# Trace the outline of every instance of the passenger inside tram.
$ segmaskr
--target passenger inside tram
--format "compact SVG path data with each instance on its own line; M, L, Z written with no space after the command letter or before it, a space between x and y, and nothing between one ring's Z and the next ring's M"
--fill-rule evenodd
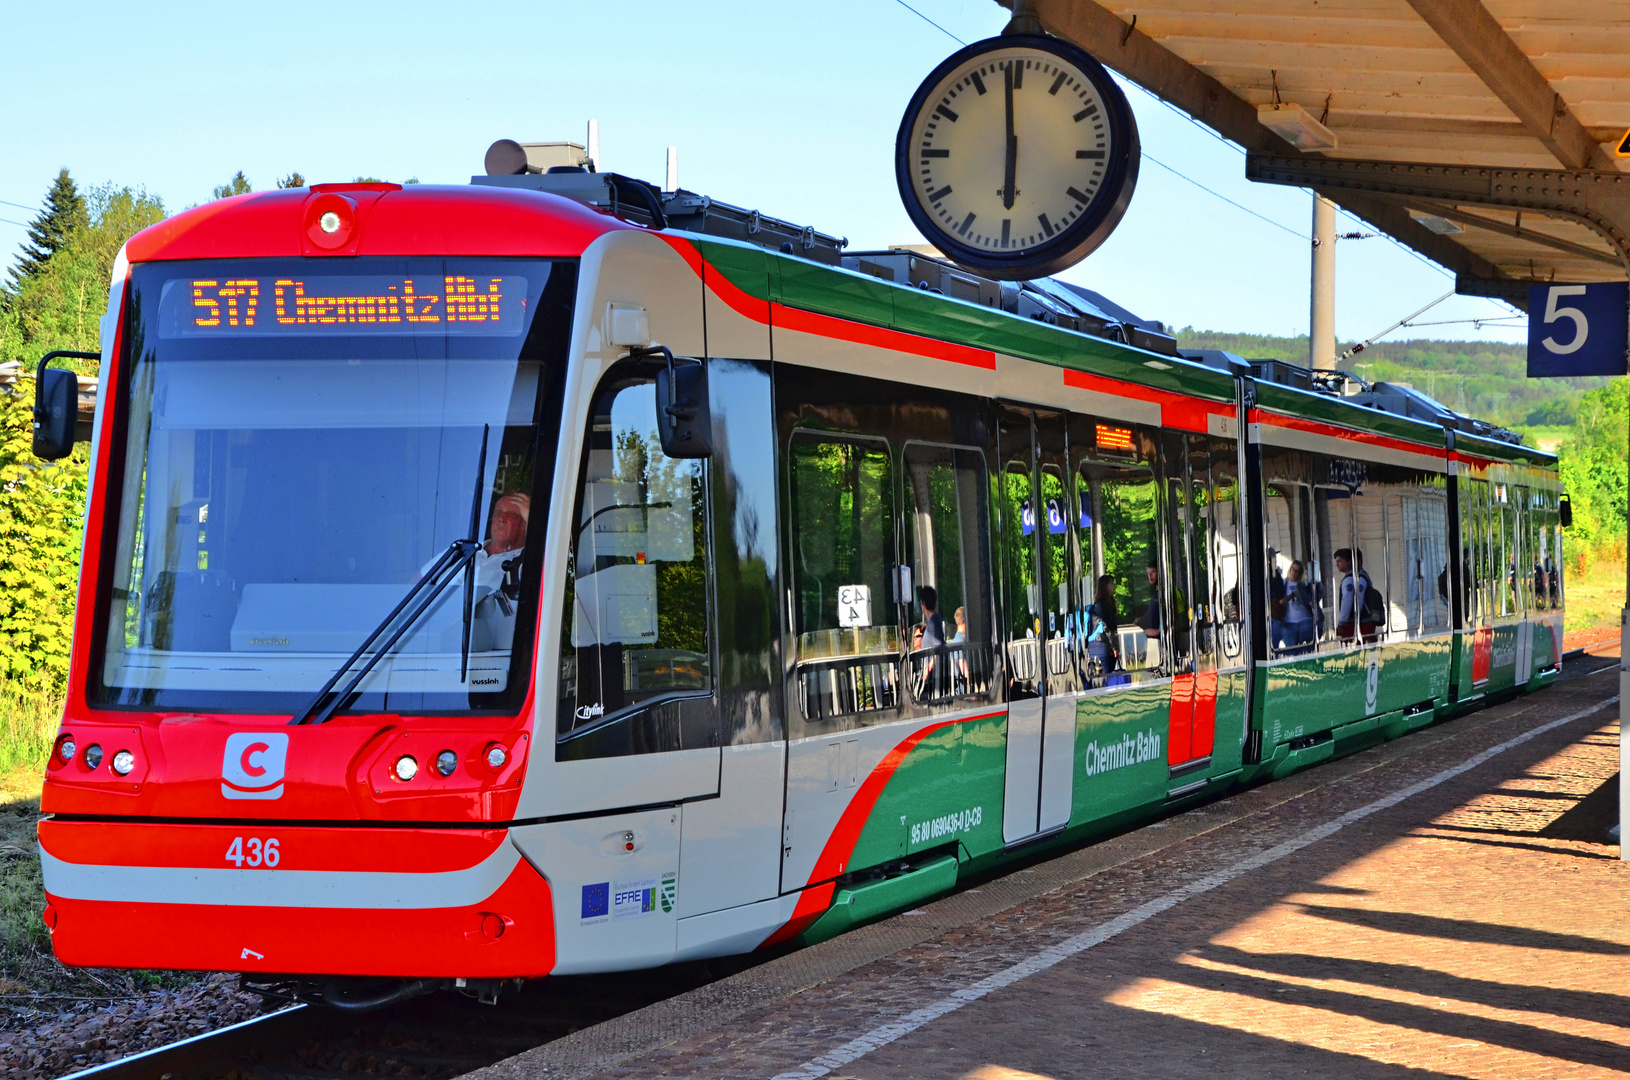
M1089 663L1096 669L1090 674L1102 677L1118 668L1117 644L1119 635L1119 620L1114 591L1114 578L1107 574L1099 577L1094 601L1087 610L1087 644Z
M1305 579L1305 568L1299 560L1293 560L1286 572L1283 585L1283 596L1276 621L1280 629L1274 645L1286 655L1303 653L1310 650L1317 636L1316 617L1319 607L1313 596L1312 586Z
M1341 601L1337 619L1337 637L1343 640L1351 640L1355 634L1355 626L1359 637L1367 643L1377 640L1378 611L1384 611L1380 596L1364 566L1362 549L1340 548L1334 554L1337 571L1343 575L1340 588Z
M1159 567L1151 562L1146 569L1147 580L1150 590L1149 602L1144 612L1133 620L1135 624L1144 631L1145 635L1151 638L1159 638L1164 625L1159 586Z

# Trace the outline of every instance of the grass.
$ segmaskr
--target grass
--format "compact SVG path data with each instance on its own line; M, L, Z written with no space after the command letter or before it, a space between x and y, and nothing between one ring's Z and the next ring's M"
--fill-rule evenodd
M1565 578L1566 591L1564 629L1569 631L1607 625L1618 626L1626 595L1626 566L1622 560L1598 559L1588 561L1582 574L1576 570Z
M63 709L60 696L19 682L0 681L0 1000L34 996L96 998L128 996L152 987L180 985L192 981L192 975L177 973L68 968L58 962L51 951L50 938L42 919L43 886L37 840L40 795L46 762L54 744Z

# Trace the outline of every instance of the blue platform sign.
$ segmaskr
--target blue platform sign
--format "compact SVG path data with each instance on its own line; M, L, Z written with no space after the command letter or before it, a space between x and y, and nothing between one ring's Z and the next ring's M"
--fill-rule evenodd
M1589 376L1626 375L1626 355L1630 326L1630 282L1582 284L1533 284L1529 291L1528 377Z

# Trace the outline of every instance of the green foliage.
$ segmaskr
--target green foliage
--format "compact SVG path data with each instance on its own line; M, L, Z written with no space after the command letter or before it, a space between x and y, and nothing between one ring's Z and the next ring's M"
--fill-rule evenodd
M1606 384L1602 378L1527 379L1525 344L1420 339L1380 342L1337 364L1339 368L1371 381L1404 382L1460 413L1508 427L1568 424L1584 393ZM1275 357L1300 366L1308 363L1308 338L1196 331L1191 327L1178 331L1179 347L1223 349L1248 358ZM1354 343L1337 343L1337 354Z
M135 233L163 219L165 213L159 200L138 189L106 185L91 189L87 197L87 224L73 231L43 269L24 278L12 304L0 314L0 360L18 359L30 370L44 352L55 348L94 351L99 348L99 319L105 309L113 262L120 247ZM94 373L95 363L71 365L83 373Z
M67 168L62 168L47 194L46 206L28 227L28 241L17 264L12 268L11 291L15 292L26 278L42 271L56 253L63 248L71 234L88 221L86 204Z
M53 690L32 681L0 678L0 775L20 770L42 773L53 746L63 713L63 701Z
M233 196L250 193L254 190L241 169L234 174L227 184L215 187L212 192L212 198L217 200Z
M303 188L308 186L306 179L297 171L289 173L289 175L276 181L277 188L282 189Z
M1570 494L1574 509L1574 525L1569 531L1569 543L1573 552L1582 554L1585 548L1600 556L1622 558L1626 538L1627 456L1630 452L1630 428L1630 381L1620 379L1582 396L1572 437L1564 443L1561 452L1561 469L1564 488Z
M70 459L43 464L30 453L32 437L32 381L21 380L16 390L0 396L0 677L17 679L39 687L60 687L66 678L71 641L83 515L87 489L88 447L78 443Z

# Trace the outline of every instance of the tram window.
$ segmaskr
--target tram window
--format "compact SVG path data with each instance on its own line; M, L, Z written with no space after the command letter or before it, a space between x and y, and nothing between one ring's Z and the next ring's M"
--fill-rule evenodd
M1389 535L1398 525L1388 519L1388 501L1381 486L1367 481L1365 486L1353 492L1350 502L1353 510L1354 532L1354 574L1362 573L1367 577L1368 587L1382 591L1381 611L1390 612L1398 594L1389 587ZM1355 621L1359 624L1355 634L1369 640L1378 640L1386 635L1391 621L1390 614L1374 622L1355 612ZM1374 629L1363 633L1366 626Z
M1315 489L1315 521L1318 541L1319 587L1316 594L1321 606L1319 622L1321 642L1333 643L1341 639L1339 633L1339 615L1343 575L1335 565L1335 551L1355 546L1351 494L1347 487L1321 486Z
M1312 540L1312 491L1307 485L1276 480L1268 484L1265 503L1268 567L1266 590L1270 646L1275 656L1295 656L1311 651L1319 637L1324 614L1319 599L1322 582Z
M1211 439L1211 466L1212 496L1210 509L1213 585L1218 604L1215 619L1219 663L1232 665L1244 661L1240 572L1239 515L1236 445L1232 440Z
M518 710L530 684L544 513L531 520L541 415L564 358L575 287L574 270L542 261L462 261L360 257L323 270L286 261L255 264L154 263L132 269L124 380L105 389L124 422L110 490L115 532L97 609L103 624L90 694L99 705L266 716L302 708L456 540L468 538L476 509L474 616L465 630L462 574L390 646L342 708L348 713L456 713ZM312 297L397 292L410 277L477 274L509 315L478 333L444 324L258 328L252 333L193 334L183 314L197 282L260 273L263 296L285 274L303 275Z
M1534 517L1534 586L1537 610L1552 610L1558 607L1559 574L1560 568L1554 541L1557 534L1556 525L1555 496L1547 491L1535 494L1536 511Z
M1418 502L1414 494L1395 494L1387 495L1385 513L1387 531L1385 535L1386 567L1384 583L1387 618L1386 632L1389 637L1400 638L1418 636L1423 616L1423 572L1419 557L1419 527ZM1378 577L1378 585L1384 580Z
M1146 627L1161 628L1160 584L1149 580L1149 568L1159 564L1158 486L1147 463L1082 461L1077 474L1078 525L1091 572L1082 575L1083 633L1087 635L1089 676L1096 685L1131 683L1158 676L1162 661L1160 638L1147 636ZM1112 580L1111 610L1088 611L1097 600L1097 581L1106 575ZM1105 624L1103 635L1109 642L1109 649L1093 649L1094 617Z
M913 698L926 703L987 694L991 682L993 624L986 508L988 493L984 456L977 450L908 442L902 451L905 557L917 595L906 619L911 628L910 681ZM938 622L932 633L921 604L931 588Z
M1486 512L1483 505L1485 482L1464 477L1459 483L1460 520L1459 541L1461 557L1462 607L1466 628L1472 628L1481 625L1485 617L1486 530L1485 525Z
M789 453L797 681L803 712L807 719L871 713L899 706L899 586L904 583L894 571L894 475L890 448L882 441L842 438L798 432L791 441Z
M560 733L601 725L659 700L705 695L711 690L709 546L706 535L706 471L704 461L672 459L663 454L657 430L653 384L645 373L629 369L609 376L596 396L584 453L568 576L561 667Z
M1031 467L1028 423L1020 428L1020 436L998 480L1000 542L1006 587L1006 645L1010 698L1035 697L1043 692L1041 653L1042 598L1037 576L1033 476Z
M1450 588L1447 560L1447 505L1443 491L1439 488L1422 490L1417 501L1417 538L1414 556L1420 563L1420 586L1422 594L1420 629L1424 634L1439 631L1448 625Z

